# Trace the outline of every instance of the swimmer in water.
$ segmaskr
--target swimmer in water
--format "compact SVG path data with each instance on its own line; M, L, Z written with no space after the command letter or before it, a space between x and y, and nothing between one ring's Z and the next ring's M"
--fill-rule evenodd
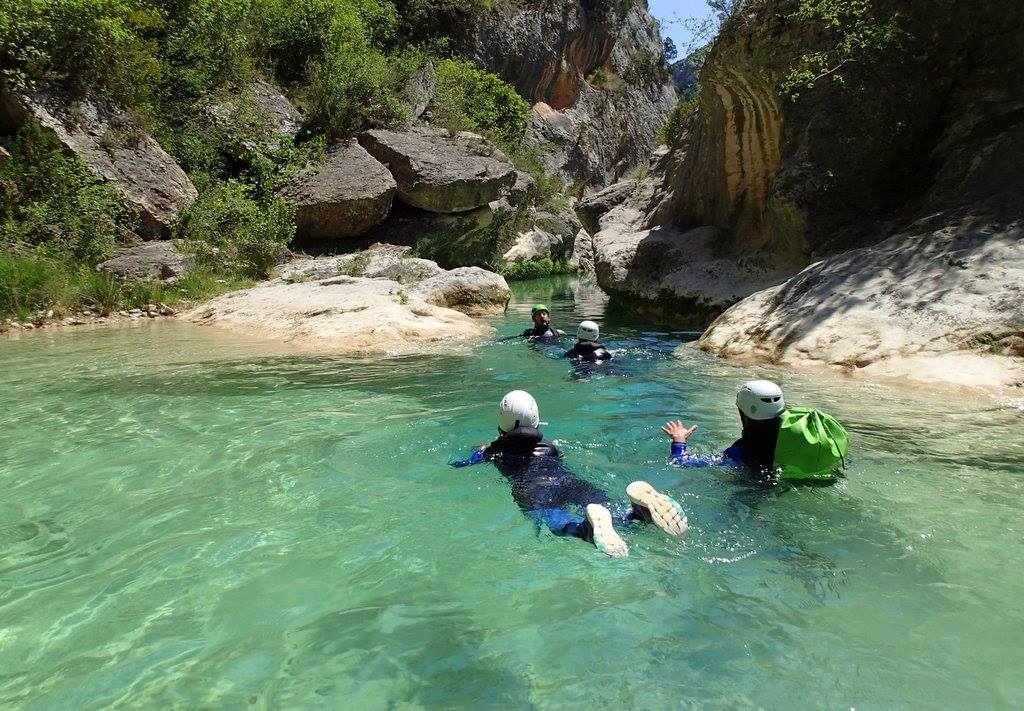
M844 464L849 442L846 431L833 417L810 408L787 408L781 388L772 381L754 380L743 384L735 398L742 426L741 437L720 454L701 456L689 452L687 442L697 429L697 425L688 427L681 421L670 421L661 428L671 440L671 460L674 465L686 467L728 466L745 469L758 484L775 485L781 480L806 484L830 484L838 474L838 464Z
M578 341L570 350L565 353L565 357L575 362L586 362L590 363L603 362L612 359L612 355L599 340L599 326L593 321L586 320L580 323L577 333Z
M520 336L530 340L539 340L554 339L564 335L564 332L554 328L551 324L549 310L545 304L538 303L533 306L531 312L531 316L534 326L525 330Z
M469 458L451 463L455 467L463 467L487 461L492 462L509 482L513 498L523 513L538 525L545 524L555 535L579 538L590 543L610 557L628 556L628 546L615 529L614 524L624 525L634 521L653 523L670 535L679 536L688 529L687 519L679 503L642 481L634 481L625 489L630 505L614 504L603 490L567 471L557 447L544 439L539 429L539 413L536 401L529 393L520 390L508 393L500 402L498 413L499 437L488 445L475 450Z

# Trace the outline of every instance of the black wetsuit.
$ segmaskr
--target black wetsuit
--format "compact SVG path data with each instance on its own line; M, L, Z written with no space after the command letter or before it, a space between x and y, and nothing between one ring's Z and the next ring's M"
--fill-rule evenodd
M474 451L469 458L451 463L456 467L462 467L486 461L492 462L509 482L513 499L525 515L539 524L544 523L554 534L572 536L587 539L588 533L581 510L590 503L609 505L611 500L602 490L590 483L577 477L565 468L560 454L554 445L544 440L540 430L528 427L520 427L502 435L487 447ZM618 521L632 520L632 512L614 510L613 515Z
M578 362L600 362L610 360L613 356L599 341L581 340L576 343L574 347L565 353L565 357Z
M521 334L523 338L536 339L544 339L557 338L558 334L556 330L549 325L538 325L527 329Z

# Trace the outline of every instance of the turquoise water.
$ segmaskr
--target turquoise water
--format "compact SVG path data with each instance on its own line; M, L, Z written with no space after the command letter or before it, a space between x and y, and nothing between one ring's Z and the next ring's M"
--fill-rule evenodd
M739 367L693 351L673 358L673 347L690 336L656 329L608 310L595 287L565 279L520 284L507 316L493 320L502 336L524 329L531 301L548 301L559 326L597 316L623 373L574 380L564 362L516 342L485 344L466 354L373 361L307 356L172 321L90 332L36 332L0 345L0 705L45 709L120 707L549 708L1020 708L1024 703L1021 655L1024 636L1024 413L1014 404L912 393L885 386ZM683 501L692 529L678 540L641 526L627 531L630 558L609 560L584 543L533 532L490 464L454 471L445 462L493 436L496 402L514 387L536 393L546 434L563 450L570 468L616 495L633 479L644 478ZM670 468L660 424L672 416L699 423L694 448L710 453L732 442L738 427L732 400L737 383L751 376L777 377L791 402L828 409L848 425L853 449L847 478L832 487L770 493L747 489L725 471Z

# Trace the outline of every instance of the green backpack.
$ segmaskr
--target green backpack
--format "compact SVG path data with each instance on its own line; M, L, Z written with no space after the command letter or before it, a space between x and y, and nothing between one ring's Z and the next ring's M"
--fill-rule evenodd
M848 436L841 424L829 415L812 408L794 408L787 408L781 415L781 423L776 446L774 463L775 469L781 469L781 480L825 480L835 478L837 468L841 465L845 467L844 458L848 451Z

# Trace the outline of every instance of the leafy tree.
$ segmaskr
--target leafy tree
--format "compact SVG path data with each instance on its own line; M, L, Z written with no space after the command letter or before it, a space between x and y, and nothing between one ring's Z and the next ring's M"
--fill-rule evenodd
M664 48L664 57L667 62L673 62L678 56L678 50L672 38L666 37L663 42Z

